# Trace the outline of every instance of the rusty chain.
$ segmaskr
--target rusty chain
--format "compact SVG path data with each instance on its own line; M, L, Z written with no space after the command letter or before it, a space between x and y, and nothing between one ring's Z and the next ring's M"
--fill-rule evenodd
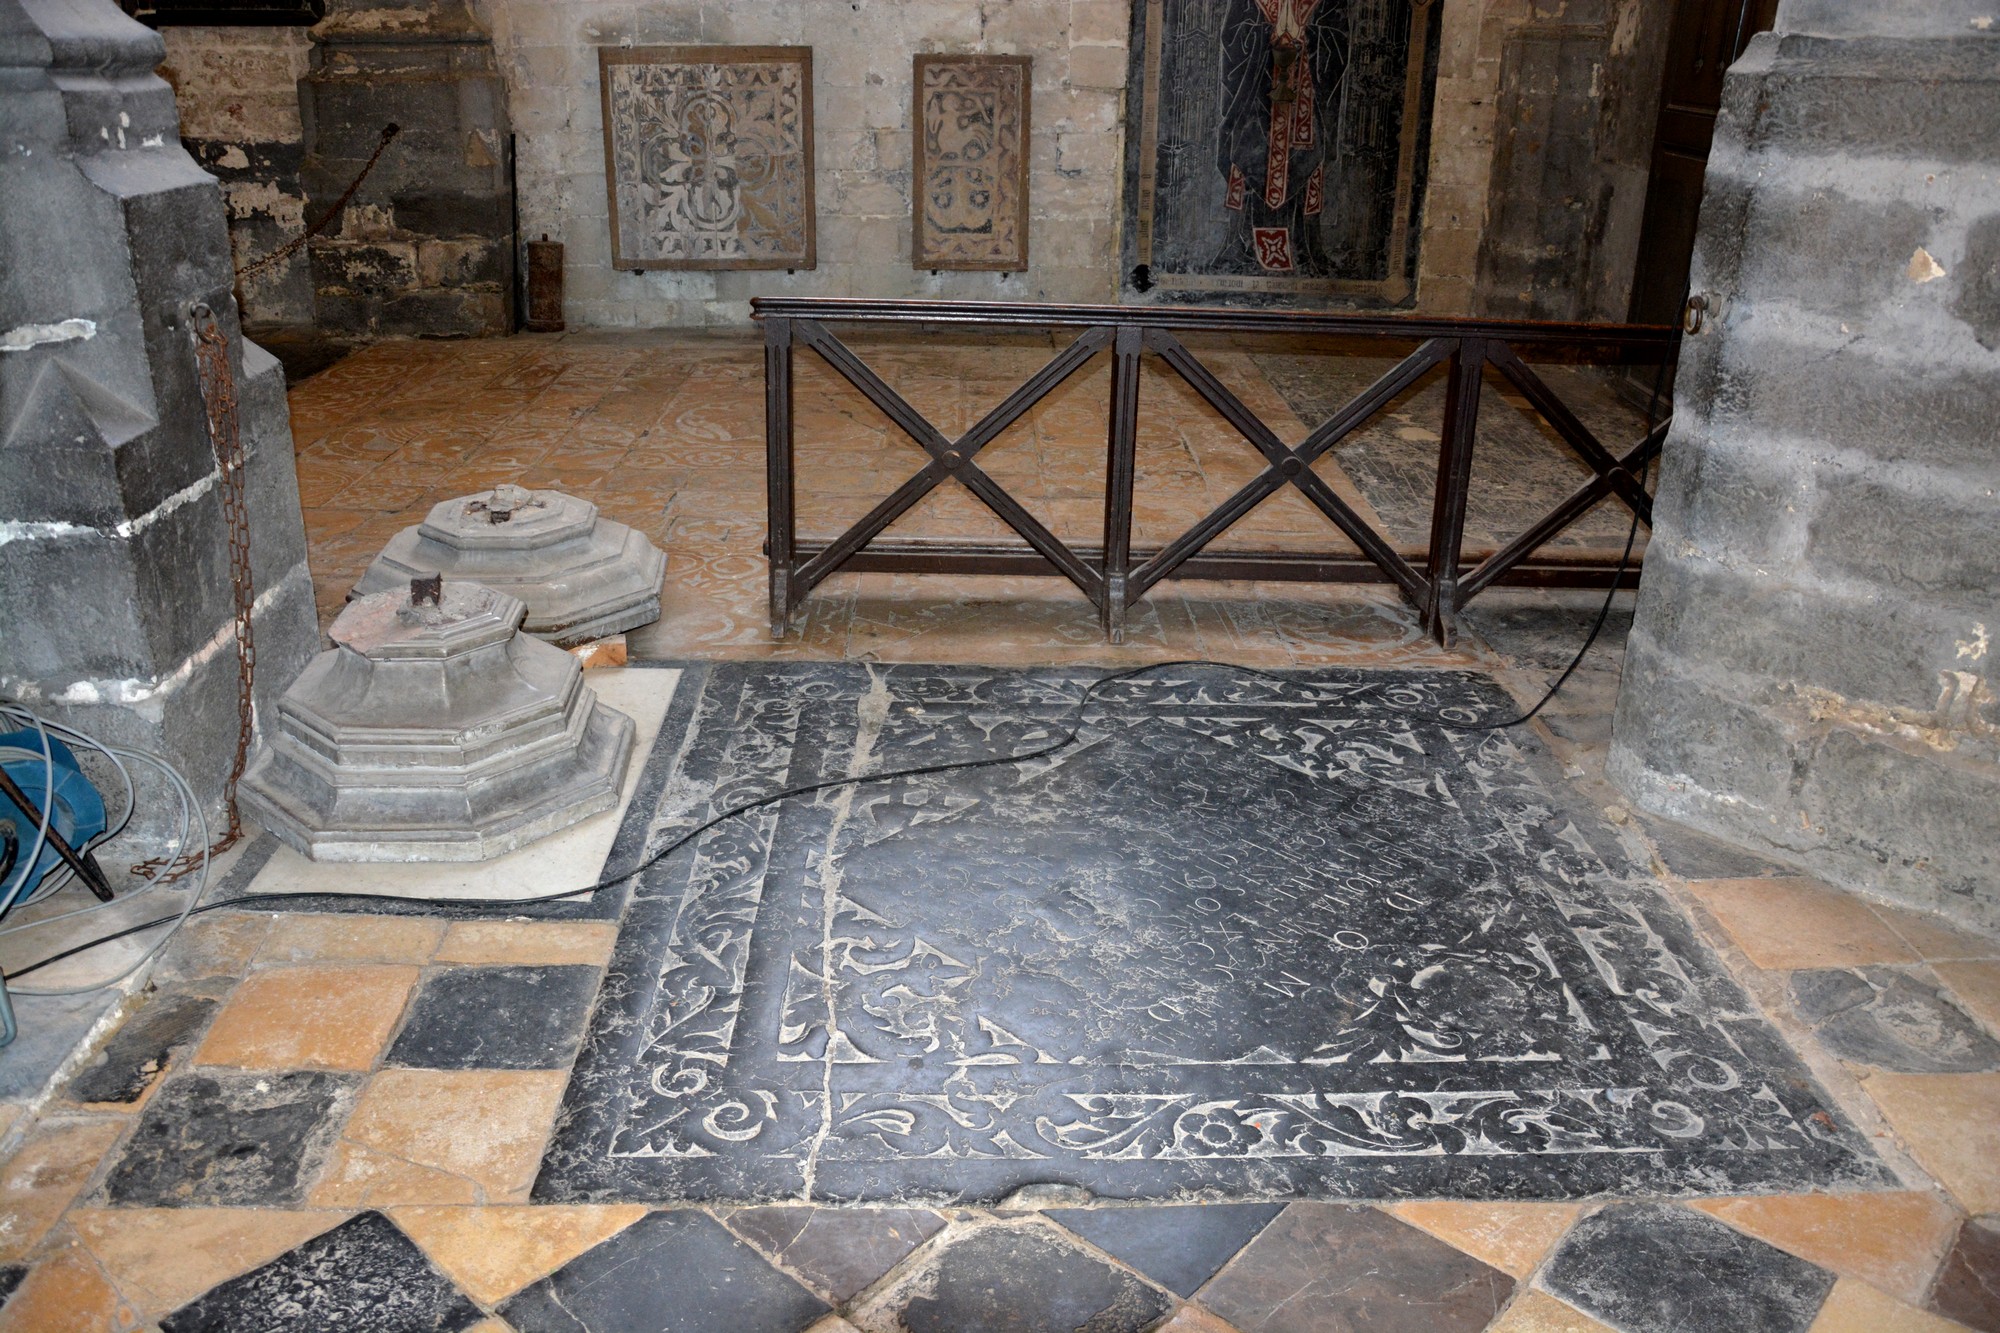
M345 207L373 169L387 147L400 131L400 125L391 121L382 128L378 144L357 175L346 189L324 213L298 236L286 242L269 253L235 270L236 279L245 279L289 257L303 247L344 211Z
M199 302L190 310L190 326L207 429L217 464L218 483L227 531L228 560L233 592L234 632L238 672L238 730L231 770L224 790L228 821L225 831L207 850L208 857L218 855L239 841L243 833L236 801L237 787L246 767L253 736L254 714L253 696L255 657L253 619L255 592L251 563L245 461L234 378L230 360L230 340L211 306ZM172 859L154 858L132 865L132 874L173 880L200 868L205 854L193 849Z

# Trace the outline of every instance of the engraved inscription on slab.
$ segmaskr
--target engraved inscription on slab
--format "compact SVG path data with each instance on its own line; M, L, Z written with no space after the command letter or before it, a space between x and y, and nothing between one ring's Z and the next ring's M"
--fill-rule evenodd
M1859 1187L1885 1178L1863 1142L1587 806L1572 814L1531 738L1458 729L1514 710L1493 682L1459 673L1323 671L1276 681L1173 668L1104 689L1074 748L1020 765L923 774L786 801L719 824L637 878L614 957L535 1195L540 1200L1000 1198L1030 1182L1077 1183L1102 1196L1573 1197L1591 1194ZM1060 736L1091 673L843 663L721 663L683 682L687 723L661 737L677 763L649 832L660 846L729 806L797 784L1037 749Z
M810 49L801 47L653 47L599 49L613 264L618 269L716 269L813 268L815 263Z
M919 55L914 58L913 153L913 265L920 269L1019 271L1028 268L1028 154L1030 119L1031 57Z

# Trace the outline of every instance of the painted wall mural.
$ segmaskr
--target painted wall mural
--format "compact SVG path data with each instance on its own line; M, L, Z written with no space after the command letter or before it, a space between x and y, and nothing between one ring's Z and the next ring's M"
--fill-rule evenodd
M1032 57L1023 56L916 55L913 72L913 266L919 269L1019 271L1028 268L1029 214L1028 156Z
M1410 298L1441 6L1434 0L1144 0L1135 5L1132 78L1138 132L1128 142L1124 282L1126 292L1173 300L1236 300L1259 304L1310 295L1392 306Z
M809 269L815 266L811 50L803 47L697 47L599 48L604 117L607 190L615 269Z

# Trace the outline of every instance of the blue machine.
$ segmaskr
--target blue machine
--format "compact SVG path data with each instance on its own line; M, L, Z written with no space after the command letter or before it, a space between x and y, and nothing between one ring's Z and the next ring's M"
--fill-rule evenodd
M107 829L104 801L79 766L72 749L52 736L48 738L48 759L43 758L42 735L30 729L0 733L0 765L40 811L48 810L50 826L72 847L80 851ZM59 853L45 842L33 860L40 820L0 796L0 913L27 899L63 864Z

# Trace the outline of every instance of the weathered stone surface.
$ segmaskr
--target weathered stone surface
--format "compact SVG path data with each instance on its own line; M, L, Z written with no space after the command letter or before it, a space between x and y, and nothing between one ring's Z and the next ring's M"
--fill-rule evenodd
M1690 284L1711 302L1707 327L1684 342L1675 411L1608 770L1645 808L1761 849L1842 886L1903 899L1970 925L2000 926L2000 849L1989 834L2000 789L2000 704L1992 684L1992 638L2000 620L1992 537L2000 461L1991 448L1992 422L2000 417L2000 358L1992 332L2000 163L2000 45L1970 8L1823 2L1784 5L1775 32L1757 37L1727 76Z
M469 583L447 584L438 605L414 606L407 591L381 593L349 604L330 632L337 646L316 658L279 703L277 735L257 752L240 787L244 811L307 856L330 861L486 860L616 805L636 732L631 719L598 703L572 655L516 632L525 608L518 599ZM522 883L519 896L534 897L539 886Z
M201 1071L172 1078L153 1096L105 1185L105 1195L113 1205L189 1206L283 1206L303 1203L304 1187L320 1169L339 1124L353 1103L358 1077L316 1072L269 1072Z
M1978 1330L2000 1328L2000 1226L1988 1217L1964 1222L1933 1284L1930 1306L1939 1313Z
M422 524L399 531L353 588L351 599L408 586L409 578L442 574L447 580L479 583L519 598L528 607L522 631L567 648L657 620L667 556L637 530L601 517L595 504L556 492L508 485L487 492L453 498L434 506Z
M1840 1058L1900 1073L1964 1073L2000 1069L2000 1046L1932 985L1897 969L1880 968L1798 971L1791 979L1792 996L1800 1014L1829 1048Z
M191 1045L216 1009L214 997L187 990L160 994L152 998L108 1040L90 1063L73 1078L66 1093L70 1100L82 1103L131 1103L140 1099L166 1068L174 1053Z
M874 1282L945 1224L936 1213L919 1209L831 1209L800 1207L734 1209L725 1219L728 1228L836 1302L846 1301Z
M1281 1204L1218 1205L1052 1210L1046 1215L1180 1296L1190 1297L1283 1209Z
M601 973L598 968L585 966L450 967L430 972L414 997L403 1026L385 1058L389 1065L433 1069L566 1069L573 1060Z
M1086 1328L1104 1333L1136 1333L1156 1327L1172 1307L1172 1298L1077 1248L1061 1243L1058 1233L1045 1228L992 1226L946 1237L925 1253L925 1273L879 1299L882 1317L865 1322L913 1333L949 1333L972 1328L1024 1333L1034 1330Z

